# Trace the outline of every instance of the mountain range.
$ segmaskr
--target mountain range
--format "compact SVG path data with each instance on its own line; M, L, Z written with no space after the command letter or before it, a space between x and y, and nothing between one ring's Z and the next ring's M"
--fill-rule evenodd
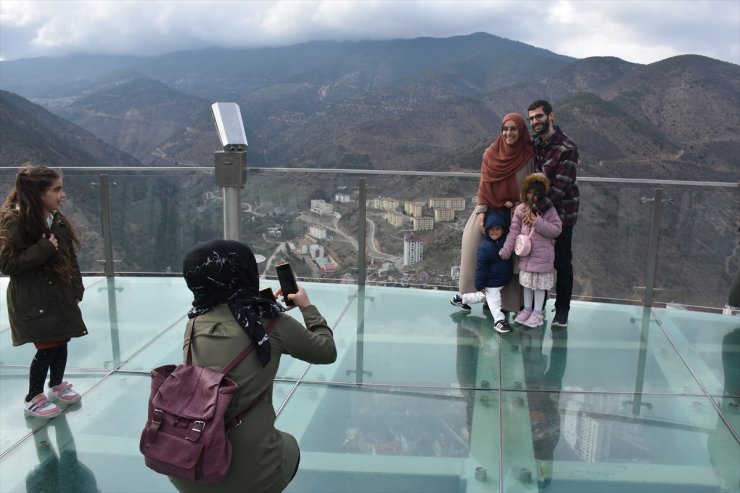
M502 116L510 112L525 114L529 102L542 97L554 103L556 123L579 144L581 177L630 178L737 182L740 147L740 66L696 55L681 55L643 66L612 57L576 59L485 33L449 38L354 42L315 42L286 47L236 50L212 49L172 53L154 57L79 55L0 62L0 166L15 166L29 159L47 165L213 166L213 152L221 148L212 119L210 105L219 100L239 103L249 143L248 161L251 166L428 171L479 171L482 152L498 134ZM602 192L584 191L584 237L593 241L578 244L577 282L583 292L611 292L610 282L626 269L641 273L645 227L630 226L644 223L645 211L639 204L641 192ZM671 241L660 247L666 258L687 258L685 279L702 280L707 299L716 299L719 290L705 276L721 258L724 267L719 277L726 278L736 265L737 215L727 208L707 217L690 202L705 204L695 193L681 196L681 208L668 210L665 223L689 233L691 241L681 241L672 229L665 234ZM121 256L164 248L179 241L180 246L215 233L209 230L183 234L186 216L172 220L178 188L162 178L148 189L124 186L120 192L138 204L151 203L152 224L166 224L165 233L150 233L129 225L133 243L119 252ZM439 254L458 241L460 232L449 230L427 239L439 251L432 261L444 272L456 259ZM310 196L322 188L321 180L307 179L306 188L278 201L261 189L259 201L290 208L300 193ZM163 253L141 268L156 270L168 267L181 251ZM402 181L390 180L388 194L410 193ZM141 216L146 206L136 206L115 219L125 229L126 214ZM630 297L635 281L613 288L616 296ZM709 255L701 238L724 238ZM193 178L187 186L202 186Z
M551 100L555 108L556 121L580 146L582 175L731 181L740 144L740 113L728 109L740 107L740 66L695 55L680 56L642 66L607 56L577 60L489 34L479 33L451 38L361 42L314 42L290 47L243 50L212 49L146 57L76 55L58 59L43 58L0 62L0 89L18 94L91 132L104 141L148 165L213 165L213 151L220 148L211 118L210 103L231 100L240 105L249 142L249 163L262 166L434 170L478 170L481 152L497 134L501 117L511 111L526 113L527 104L538 97Z

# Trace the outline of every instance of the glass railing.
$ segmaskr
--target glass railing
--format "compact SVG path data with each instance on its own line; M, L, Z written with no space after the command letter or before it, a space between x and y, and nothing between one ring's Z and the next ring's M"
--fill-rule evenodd
M273 278L276 262L289 260L300 279L328 282L456 290L462 230L472 210L478 182L478 173L439 173L350 170L249 168L246 186L241 193L241 239L267 260L260 265L266 277ZM573 297L634 304L665 305L719 309L725 306L731 278L738 264L736 211L740 209L739 183L693 182L612 179L580 177L581 208L573 239L575 283ZM194 243L223 236L223 190L216 186L212 168L64 168L67 202L64 209L76 226L84 245L78 256L82 270L89 273L142 274L179 274L183 255ZM14 180L16 168L1 168L0 192L4 197ZM362 241L368 245L363 254L357 247ZM452 199L434 204L432 199Z

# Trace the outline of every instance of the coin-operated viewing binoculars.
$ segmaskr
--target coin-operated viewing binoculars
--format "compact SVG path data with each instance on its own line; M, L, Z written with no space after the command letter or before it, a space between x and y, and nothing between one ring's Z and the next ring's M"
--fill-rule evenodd
M246 162L247 140L239 107L236 103L226 102L217 102L212 105L213 118L224 150L215 152L215 175L216 185L223 188L224 232L224 238L240 241L240 218L241 214L240 189L244 187L247 175Z

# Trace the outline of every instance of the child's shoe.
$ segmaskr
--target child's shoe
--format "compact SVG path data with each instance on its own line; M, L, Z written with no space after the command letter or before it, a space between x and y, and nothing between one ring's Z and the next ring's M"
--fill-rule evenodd
M527 320L523 322L523 325L534 328L542 325L543 321L543 313L540 311L533 311L530 316Z
M494 328L497 332L502 333L506 333L511 332L511 328L504 318L503 320L499 320L494 323Z
M523 324L528 320L531 315L532 311L531 309L525 309L521 311L518 314L513 321L519 324Z
M25 402L24 409L24 414L27 416L43 419L50 419L59 415L62 411L62 409L47 399L46 395L42 393L37 395L29 402Z
M459 294L454 296L454 297L450 299L450 303L455 306L459 307L459 308L467 311L471 311L471 307L467 304L463 303L462 297Z
M71 389L73 385L64 380L63 382L49 389L48 393L49 399L56 403L60 403L66 405L70 405L76 403L81 399L81 395Z

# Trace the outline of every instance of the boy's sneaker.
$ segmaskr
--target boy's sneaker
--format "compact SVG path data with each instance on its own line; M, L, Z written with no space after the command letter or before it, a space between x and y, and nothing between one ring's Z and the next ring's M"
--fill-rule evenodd
M568 323L568 311L564 310L556 310L556 313L552 322L550 326L557 328L563 328L567 327Z
M499 320L494 323L494 328L497 332L502 333L506 333L511 332L511 328L504 318L503 320Z
M531 316L532 310L530 309L531 310L524 309L515 317L514 322L518 323L519 324L524 324L529 317Z
M540 326L543 322L543 313L538 311L533 311L527 320L523 322L523 325L534 328Z
M48 394L50 400L60 404L69 405L76 403L81 399L81 395L71 389L73 385L64 380L63 382L49 389Z
M43 419L50 419L59 415L62 411L62 409L47 399L46 395L42 393L37 395L30 401L24 403L24 414L27 416Z
M450 303L455 306L459 307L459 308L467 311L471 311L471 307L467 304L463 303L462 298L459 294L454 296L454 297L450 299Z

